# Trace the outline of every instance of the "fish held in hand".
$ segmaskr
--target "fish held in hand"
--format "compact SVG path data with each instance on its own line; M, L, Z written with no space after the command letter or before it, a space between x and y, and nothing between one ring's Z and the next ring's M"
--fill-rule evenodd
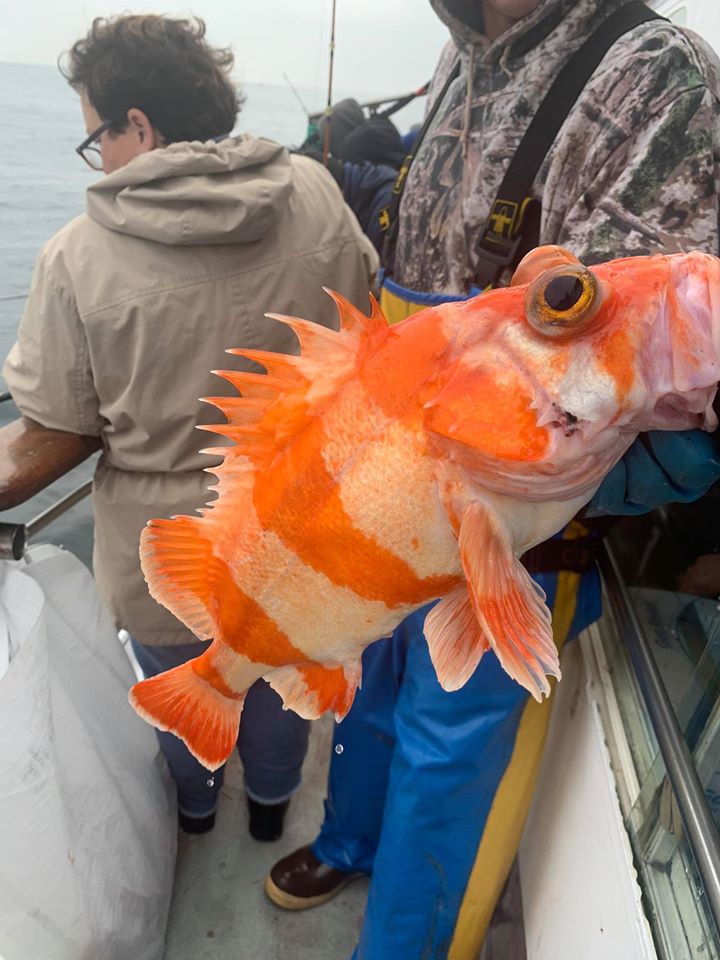
M532 251L520 264L510 286L467 301L430 308L390 328L374 300L369 318L335 293L341 324L337 332L297 318L275 316L297 333L302 355L288 356L247 349L229 351L263 365L267 374L218 370L242 395L210 399L229 422L206 428L235 442L219 449L217 498L197 515L150 521L141 538L141 561L151 594L200 638L214 640L203 656L134 686L129 698L141 717L181 737L200 762L213 771L225 761L235 745L246 690L262 676L301 717L315 718L330 709L339 721L348 711L361 680L360 656L368 644L390 633L413 609L441 597L426 619L425 632L438 679L447 691L461 688L490 648L506 671L538 699L549 692L548 676L561 676L544 594L516 558L561 529L588 500L641 430L717 428L712 402L720 374L720 260L698 253L625 259L587 268L559 246Z

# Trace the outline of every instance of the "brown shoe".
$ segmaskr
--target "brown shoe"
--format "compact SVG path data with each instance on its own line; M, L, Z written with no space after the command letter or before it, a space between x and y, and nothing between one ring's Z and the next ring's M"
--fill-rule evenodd
M347 884L363 874L342 871L332 867L315 857L309 844L295 851L276 863L266 878L264 886L265 892L269 899L279 907L290 910L301 910L320 905L330 900Z

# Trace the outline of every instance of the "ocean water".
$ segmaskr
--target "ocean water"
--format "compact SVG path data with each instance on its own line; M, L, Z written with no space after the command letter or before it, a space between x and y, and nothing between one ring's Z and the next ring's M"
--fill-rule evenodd
M84 191L96 176L75 153L75 147L86 137L77 97L54 67L0 64L0 360L5 358L14 341L36 258L41 246L72 218L84 210ZM303 141L307 122L302 107L289 87L243 84L246 99L236 129L268 137L291 147ZM41 539L65 545L89 564L93 537L90 500L81 503L44 531ZM0 516L0 521L27 521L93 474L93 461L80 466L25 504ZM423 101L418 101L400 111L394 119L403 133L422 117ZM299 96L311 112L323 109L323 91L298 89ZM0 426L19 416L12 402L0 403ZM354 95L360 102L377 98L359 91L337 91L334 99ZM0 392L6 389L0 376ZM404 92L389 90L388 95Z

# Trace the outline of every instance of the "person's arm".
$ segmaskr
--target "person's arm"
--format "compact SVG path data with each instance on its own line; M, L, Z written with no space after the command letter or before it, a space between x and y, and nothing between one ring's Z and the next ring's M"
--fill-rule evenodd
M700 82L684 89L647 118L630 137L620 144L569 213L558 242L574 252L589 265L618 257L697 249L719 254L718 222L720 170L717 159L720 142L720 106L714 93ZM650 432L641 436L606 478L589 506L588 515L643 513L670 501L689 502L704 494L720 476L720 431L711 435L698 430L680 433Z
M647 117L640 127L618 145L601 169L585 187L565 217L557 242L575 253L583 263L589 265L623 257L696 250L718 255L718 227L720 171L717 155L720 148L720 105L714 94L704 85L680 93L658 112Z
M99 401L95 388L87 340L71 290L54 273L52 264L44 250L37 261L30 291L15 343L4 364L3 375L17 407L24 416L48 428L93 437L99 436L104 422L99 412Z
M355 214L364 232L372 242L376 250L381 254L385 234L382 230L380 220L380 211L389 204L393 187L397 177L397 171L386 165L376 165L364 160L361 164L346 162L344 166L344 177L342 186L344 198Z

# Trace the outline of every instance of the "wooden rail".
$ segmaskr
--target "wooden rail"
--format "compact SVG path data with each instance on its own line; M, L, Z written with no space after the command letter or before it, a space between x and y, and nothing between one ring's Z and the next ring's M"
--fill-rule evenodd
M100 438L79 435L47 428L28 418L23 417L0 428L0 511L7 510L24 502L85 460L102 446Z

